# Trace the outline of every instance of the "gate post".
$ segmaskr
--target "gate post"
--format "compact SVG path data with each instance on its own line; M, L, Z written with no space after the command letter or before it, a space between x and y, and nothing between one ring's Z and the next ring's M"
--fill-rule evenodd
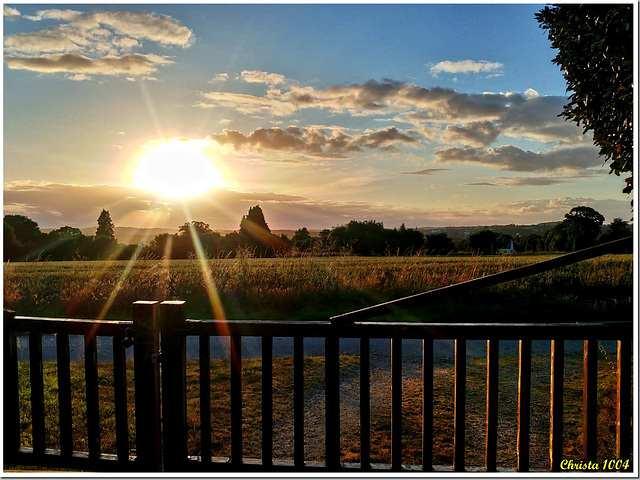
M184 301L165 301L160 304L161 312L160 323L162 354L162 411L163 433L164 463L165 471L183 471L187 457L186 410L186 338L184 330L185 322Z
M135 301L133 305L134 351L135 408L136 420L136 461L140 470L145 471L162 471L162 452L160 418L160 382L158 358L158 301Z
M4 339L3 372L4 393L3 412L3 432L4 460L5 464L10 463L12 458L17 452L20 446L20 426L18 374L17 345L17 338L15 332L11 330L10 325L16 315L14 311L3 309L3 316Z

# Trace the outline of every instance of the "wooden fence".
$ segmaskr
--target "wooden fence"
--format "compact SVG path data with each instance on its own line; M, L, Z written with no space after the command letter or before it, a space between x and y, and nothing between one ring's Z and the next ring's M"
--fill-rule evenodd
M465 471L465 420L467 372L467 340L487 340L487 364L485 462L486 471L497 470L499 345L502 340L519 340L517 440L517 471L530 471L532 340L551 340L549 462L550 471L561 471L563 428L564 345L566 340L584 341L583 412L583 460L597 460L597 341L617 340L616 458L632 460L632 350L634 329L631 321L609 321L594 323L398 323L362 321L368 317L417 302L415 296L321 322L186 320L183 301L140 301L133 303L133 321L100 321L27 317L4 311L4 465L28 465L102 471L178 471L191 472L344 471L371 470L371 442L370 339L385 338L391 341L391 470L402 471L402 399L402 339L422 340L422 460L420 470L433 471L433 426L434 340L455 340L453 460L450 470ZM293 461L289 464L273 461L273 337L293 338ZM339 343L341 338L360 338L360 465L343 464L340 437L340 362ZM304 338L324 338L325 462L308 462L305 450ZM231 373L228 400L231 412L231 456L222 460L212 457L211 422L210 337L229 338ZM242 338L261 337L262 384L261 389L262 444L260 459L243 459L243 401ZM101 449L97 348L97 337L112 337L116 454L104 454ZM84 335L87 452L74 451L71 397L69 335ZM59 450L46 449L42 337L48 334L55 334L59 423ZM186 343L189 336L199 337L200 454L196 457L187 455ZM32 445L26 448L20 441L21 428L18 366L18 336L28 336ZM133 346L135 412L127 411L126 348ZM473 288L531 273L531 266L522 272L499 274L448 288L452 290ZM584 253L567 255L546 266L534 265L535 273L586 258ZM135 413L135 450L130 449L128 422L131 414ZM600 255L621 244L613 241L613 247L591 250L586 257ZM421 293L420 302L429 296ZM432 296L443 295L439 289Z

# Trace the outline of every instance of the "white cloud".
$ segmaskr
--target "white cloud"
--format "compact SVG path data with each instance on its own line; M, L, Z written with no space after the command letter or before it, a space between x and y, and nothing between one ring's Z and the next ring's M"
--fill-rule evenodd
M492 62L484 60L476 61L472 60L452 61L447 60L438 63L430 68L431 75L437 76L442 73L453 74L468 74L489 73L494 76L501 73L500 71L503 67L503 64L496 62Z
M221 73L216 75L209 81L212 83L219 82L223 82L228 80L229 79L229 75L226 73Z
M6 18L11 19L15 19L20 17L21 16L20 12L16 9L8 6L7 5L3 5L3 16Z
M241 72L240 78L244 81L250 83L263 83L269 85L275 85L285 83L285 77L280 74L270 73L259 71L248 71L246 70Z

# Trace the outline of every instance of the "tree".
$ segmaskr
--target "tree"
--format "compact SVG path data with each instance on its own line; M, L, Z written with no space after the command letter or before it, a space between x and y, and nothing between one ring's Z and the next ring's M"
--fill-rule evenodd
M468 235L471 250L475 254L493 254L495 251L497 243L496 234L492 231L488 229L484 229Z
M446 232L437 232L437 233L426 234L426 246L428 253L433 254L439 254L437 255L447 254L454 250L455 248L454 242Z
M600 233L602 225L605 219L601 214L591 207L583 206L579 206L571 209L569 213L565 214L565 220L562 222L567 226L568 246L574 251L590 247L596 244L596 240Z
M250 207L247 215L243 216L240 225L240 234L250 237L253 236L261 236L266 232L267 234L271 232L267 224L262 210L258 204L254 207Z
M314 245L314 239L311 235L306 227L302 227L296 231L292 237L291 241L292 245L300 250L306 250L310 248Z
M106 237L115 240L114 229L114 225L110 216L110 212L103 209L100 215L97 220L98 226L96 233L96 237Z
M27 244L41 240L44 234L41 231L37 223L26 216L20 215L4 215L4 223L8 225L12 228L18 242L22 244Z
M614 218L608 228L606 232L603 233L599 239L599 243L605 243L620 239L625 238L632 235L633 233L632 229L629 227L628 223L620 218Z
M610 172L617 174L630 172L631 176L625 179L626 185L622 192L630 193L633 188L633 17L633 4L567 4L544 8L536 15L536 19L547 32L553 48L559 49L553 62L562 68L567 84L567 90L573 92L561 115L565 118L583 126L585 132L592 130L594 144L600 148L600 155L611 161Z

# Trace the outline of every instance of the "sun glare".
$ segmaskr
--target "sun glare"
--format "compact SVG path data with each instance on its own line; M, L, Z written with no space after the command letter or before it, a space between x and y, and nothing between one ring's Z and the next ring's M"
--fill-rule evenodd
M175 139L144 147L146 151L139 159L133 174L135 185L139 188L154 192L168 198L186 198L199 195L211 189L218 188L225 185L212 158L206 152L206 142L191 140Z

